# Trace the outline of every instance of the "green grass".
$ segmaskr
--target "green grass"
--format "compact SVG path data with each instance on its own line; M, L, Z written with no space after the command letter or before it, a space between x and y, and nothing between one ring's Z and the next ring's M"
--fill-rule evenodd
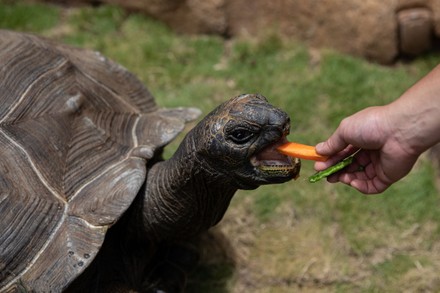
M40 33L57 25L59 18L59 10L54 7L41 4L31 4L20 3L23 1L10 1L0 0L0 28L5 29L12 29L22 31L32 31L30 32Z
M279 207L282 202L282 198L270 192L270 190L267 190L267 194L266 192L260 192L254 195L254 211L257 217L263 222L271 218L271 217L274 213L277 207Z
M375 270L380 274L384 276L386 276L387 279L391 279L397 276L406 272L411 268L414 266L414 262L409 256L405 255L398 255L394 256L390 259L383 262L375 266Z
M226 40L213 36L188 36L175 34L162 24L139 14L125 12L113 6L74 8L67 13L61 7L0 0L0 27L39 33L73 45L95 49L117 61L136 74L148 86L162 106L197 106L206 114L221 102L240 93L258 92L268 97L272 103L288 112L292 118L292 132L289 139L305 143L314 144L328 137L344 117L365 107L385 104L396 98L427 72L440 62L440 57L434 54L425 56L409 64L400 63L388 68L326 49L312 51L298 42L282 40L274 34L268 34L257 40ZM290 279L294 275L307 276L304 272L321 277L321 269L328 265L332 273L329 277L340 278L326 285L329 292L395 292L413 270L416 259L409 254L416 251L433 261L423 263L425 267L434 271L440 267L435 247L440 244L439 221L440 198L434 182L434 170L426 157L420 161L408 177L393 186L383 194L375 196L363 196L349 187L328 184L324 181L314 184L307 183L306 178L314 172L311 162L303 161L302 176L295 182L274 186L264 186L255 191L238 192L223 222L232 242L243 246L236 249L242 253L243 271L234 277L230 266L218 264L200 269L191 285L191 292L197 292L197 280L208 280L200 283L199 292L216 286L219 282L231 286L229 278L240 288L245 282L252 283L252 292L285 292L294 287L297 281L277 281L280 274ZM388 249L399 252L390 258L384 257L373 265L364 265L377 259L381 251ZM431 278L415 289L432 285L434 289L440 289ZM405 233L418 224L421 228L419 232ZM349 282L341 276L361 275ZM177 141L168 148L167 155L171 154L177 145ZM314 256L319 266L307 265ZM315 244L301 246L308 241ZM244 231L251 234L247 239Z

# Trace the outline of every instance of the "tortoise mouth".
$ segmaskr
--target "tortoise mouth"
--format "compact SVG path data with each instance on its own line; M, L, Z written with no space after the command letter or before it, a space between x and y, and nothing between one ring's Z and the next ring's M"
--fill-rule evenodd
M278 146L287 142L285 134L281 139L267 146L260 151L258 153L251 157L250 161L252 165L257 171L260 174L265 177L285 179L282 181L286 181L292 179L296 179L299 177L300 167L301 163L299 158L292 158L287 156L280 153L276 150Z

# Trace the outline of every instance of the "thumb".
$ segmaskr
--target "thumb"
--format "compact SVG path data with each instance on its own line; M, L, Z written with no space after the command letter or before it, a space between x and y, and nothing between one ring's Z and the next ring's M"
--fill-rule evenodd
M339 152L343 150L349 145L343 138L340 134L338 130L336 130L334 134L331 136L325 141L317 144L315 148L316 148L316 152L322 155L330 156Z

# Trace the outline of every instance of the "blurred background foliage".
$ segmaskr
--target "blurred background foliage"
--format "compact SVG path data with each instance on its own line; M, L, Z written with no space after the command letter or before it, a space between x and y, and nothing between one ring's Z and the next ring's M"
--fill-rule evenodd
M321 292L400 292L405 288L410 292L439 292L440 278L437 273L440 267L439 194L436 188L436 172L428 156L423 155L410 175L381 195L365 196L343 185L331 185L325 182L311 184L305 179L314 172L311 162L303 161L302 175L297 181L275 186L264 186L255 191L240 191L235 197L223 221L215 231L221 238L214 238L214 246L220 245L221 252L204 257L201 265L191 277L188 292ZM398 62L386 67L324 49L316 49L297 42L281 39L271 32L259 38L224 39L216 36L192 36L175 34L161 23L139 14L126 12L114 6L84 7L71 7L0 0L0 28L31 32L73 45L98 50L135 73L149 88L161 106L198 106L205 114L224 100L242 93L259 92L292 116L291 141L314 144L327 138L344 117L365 107L385 104L398 97L440 61L440 55L431 53L415 60ZM168 148L166 155L170 155L177 147L177 141Z

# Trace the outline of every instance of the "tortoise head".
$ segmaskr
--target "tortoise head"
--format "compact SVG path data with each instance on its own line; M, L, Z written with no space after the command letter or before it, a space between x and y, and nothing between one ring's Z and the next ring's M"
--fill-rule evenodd
M195 144L197 154L204 164L208 164L219 176L223 175L230 179L237 188L244 189L254 189L261 185L267 184L282 183L298 177L300 169L300 159L292 159L277 152L275 147L286 142L286 137L290 130L290 118L285 112L269 104L266 98L258 94L245 94L234 98L224 103L218 107L205 118L197 132Z

